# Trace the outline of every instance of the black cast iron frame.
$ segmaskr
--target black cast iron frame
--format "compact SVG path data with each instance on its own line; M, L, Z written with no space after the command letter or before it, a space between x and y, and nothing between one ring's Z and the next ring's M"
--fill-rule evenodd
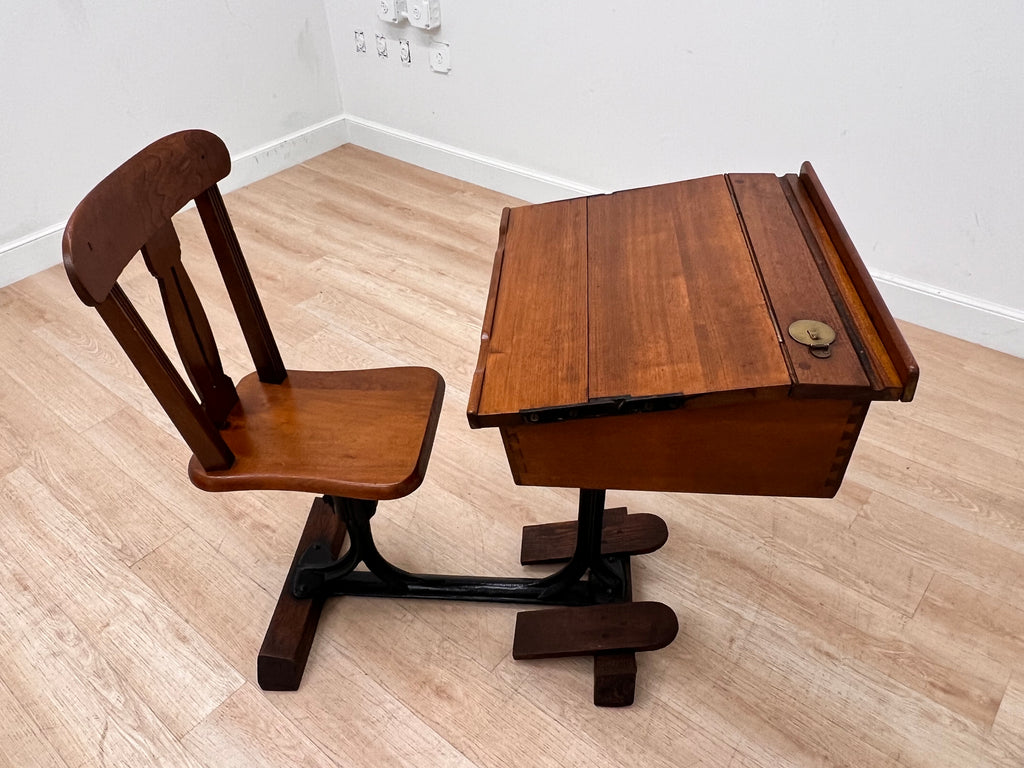
M376 502L333 496L323 497L347 525L350 547L335 559L326 540L315 541L299 558L291 587L296 599L321 598L339 595L418 598L545 605L579 606L630 601L631 595L629 555L601 555L605 497L605 490L580 489L578 519L575 550L567 563L555 573L541 578L510 578L409 573L389 563L378 551L371 532L370 520L376 509ZM361 563L367 570L356 570Z

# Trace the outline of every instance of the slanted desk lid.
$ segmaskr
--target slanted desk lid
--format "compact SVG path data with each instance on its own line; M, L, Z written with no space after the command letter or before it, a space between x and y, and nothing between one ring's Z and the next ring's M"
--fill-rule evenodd
M858 273L836 226L825 223L830 206L807 165L803 177L733 174L507 210L503 218L469 411L470 424L477 426L678 407L699 398L705 404L754 397L841 397L849 399L909 399L917 364L892 360L897 344L882 337L898 333L861 264ZM826 351L790 336L788 328L797 320L814 320L836 331Z

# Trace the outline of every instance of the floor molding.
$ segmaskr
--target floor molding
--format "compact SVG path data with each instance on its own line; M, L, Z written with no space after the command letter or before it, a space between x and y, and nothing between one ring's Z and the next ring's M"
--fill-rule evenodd
M581 184L491 157L471 152L354 116L347 116L351 143L436 172L510 195L532 203L603 193L609 191Z
M61 242L63 230L66 222L61 222L11 242L0 245L0 287L10 284L61 262Z
M286 135L233 157L231 174L219 185L223 192L234 190L278 172L349 142L348 121L342 114L299 131ZM14 241L0 244L0 288L61 262L61 241L66 219Z
M221 186L224 193L242 187L317 156L349 142L349 121L344 115L338 115L302 130L286 135L232 158L232 172Z
M1024 311L963 294L889 273L872 271L872 276L893 316L944 333L1019 357L1024 359Z

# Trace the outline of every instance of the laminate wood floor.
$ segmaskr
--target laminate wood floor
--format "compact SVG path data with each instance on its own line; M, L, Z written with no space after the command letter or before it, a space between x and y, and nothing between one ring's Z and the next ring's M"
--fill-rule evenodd
M636 704L620 711L592 707L591 660L511 661L515 607L340 598L325 610L301 691L264 694L255 683L255 657L311 499L287 493L204 494L186 479L187 449L93 311L81 306L59 266L0 290L0 720L0 766L681 766L1024 766L1024 361L910 325L902 326L923 370L914 403L873 405L843 487L834 501L609 492L609 504L664 516L671 532L665 548L635 560L635 597L663 601L677 612L682 630L668 649L641 656ZM574 516L572 492L513 486L496 431L470 431L464 418L501 209L509 198L348 145L226 197L287 366L312 369L422 363L443 372L447 396L427 480L413 496L384 504L374 521L381 550L410 570L516 575L520 527ZM229 374L247 370L246 351L210 258L186 258L220 339ZM159 299L140 266L125 281L160 338ZM190 211L179 217L185 248L197 241L198 218Z

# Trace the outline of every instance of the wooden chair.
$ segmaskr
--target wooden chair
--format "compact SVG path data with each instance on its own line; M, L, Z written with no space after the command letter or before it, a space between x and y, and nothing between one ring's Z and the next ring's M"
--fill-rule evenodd
M73 287L85 305L95 306L194 453L187 470L193 484L206 491L259 490L305 491L323 495L315 500L257 661L258 679L263 689L292 690L299 685L325 596L297 600L293 593L294 572L303 553L314 549L324 559L337 558L354 514L364 525L380 500L400 498L414 491L423 480L441 408L445 382L433 369L414 367L324 372L290 371L285 368L216 184L230 171L230 157L222 140L207 131L191 130L172 134L151 144L114 171L87 195L70 217L63 238L64 264ZM257 370L235 383L224 373L209 322L182 262L172 216L194 199ZM188 388L117 282L123 270L139 251L159 285L175 345L197 397Z

